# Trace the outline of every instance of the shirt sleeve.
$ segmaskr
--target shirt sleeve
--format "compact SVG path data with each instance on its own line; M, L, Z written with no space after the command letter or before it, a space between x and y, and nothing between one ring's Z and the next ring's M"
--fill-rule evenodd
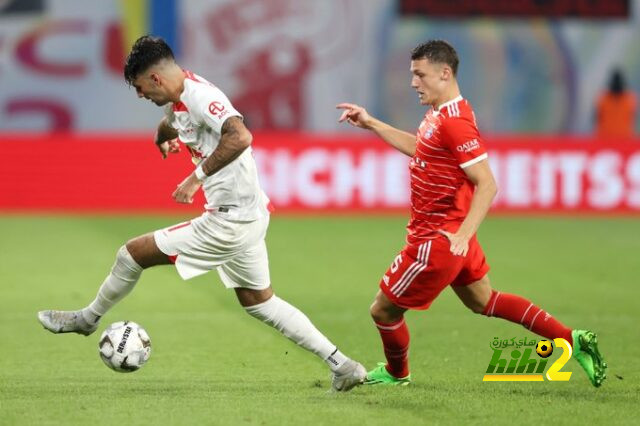
M222 91L215 87L209 87L205 95L201 97L199 104L200 111L202 114L205 124L217 133L220 133L222 126L227 119L234 116L243 117L233 106L230 101Z
M442 135L442 141L449 149L458 162L460 168L465 168L485 159L488 157L485 142L481 137L475 124L472 120L462 117L452 117L445 120L441 127Z

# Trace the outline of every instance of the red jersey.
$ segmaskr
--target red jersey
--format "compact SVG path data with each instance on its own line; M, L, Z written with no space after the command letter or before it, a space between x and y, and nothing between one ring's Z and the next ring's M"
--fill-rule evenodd
M411 202L411 216L408 226L407 243L412 244L436 238L440 228L454 233L468 213L475 185L468 178L463 169L488 157L486 148L477 128L472 107L466 100L459 96L435 109L429 110L421 123L416 136L416 151L410 162Z

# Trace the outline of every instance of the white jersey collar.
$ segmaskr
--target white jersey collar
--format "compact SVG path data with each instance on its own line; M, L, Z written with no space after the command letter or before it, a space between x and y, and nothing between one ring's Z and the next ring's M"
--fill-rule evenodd
M463 99L462 95L458 95L458 96L451 100L444 103L440 105L436 108L436 111L440 112L443 108L460 101Z

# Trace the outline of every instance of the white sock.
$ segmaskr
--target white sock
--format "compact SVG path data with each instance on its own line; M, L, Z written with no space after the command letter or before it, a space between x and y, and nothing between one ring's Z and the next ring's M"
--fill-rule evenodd
M138 265L124 245L117 251L116 260L110 272L102 284L94 301L82 310L83 317L90 323L94 323L100 319L104 314L131 291L139 279L142 272L143 268Z
M319 356L328 364L333 372L340 367L349 359L337 349L311 322L301 311L275 295L265 302L245 308L248 313L256 318L278 330L285 336L300 346Z
M330 368L334 371L338 370L349 358L340 351L336 347L334 351L324 360Z

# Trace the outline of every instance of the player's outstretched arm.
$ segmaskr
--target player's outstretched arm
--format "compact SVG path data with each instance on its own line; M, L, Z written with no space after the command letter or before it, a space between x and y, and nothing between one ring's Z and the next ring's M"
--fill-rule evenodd
M369 115L365 108L355 104L347 103L341 103L335 107L344 111L339 119L340 123L346 121L353 126L373 131L387 143L401 152L411 157L415 154L416 144L416 136L409 133L393 127Z
M222 125L220 142L216 148L198 167L194 172L181 183L173 194L173 198L180 203L191 203L194 195L205 178L214 174L240 156L251 144L252 140L252 136L240 117L234 116L227 119Z
M167 122L165 117L163 117L158 126L155 137L155 143L162 155L163 159L167 157L168 153L175 153L180 152L180 146L177 140L178 135L177 131L170 126Z

